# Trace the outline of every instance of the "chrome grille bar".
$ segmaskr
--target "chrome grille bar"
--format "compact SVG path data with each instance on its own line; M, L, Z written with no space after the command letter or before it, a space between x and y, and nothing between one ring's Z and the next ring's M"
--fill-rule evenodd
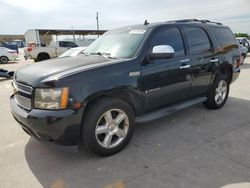
M14 97L17 104L21 107L28 110L31 110L31 100L32 92L33 88L27 85L19 83L14 81L13 83L14 93Z

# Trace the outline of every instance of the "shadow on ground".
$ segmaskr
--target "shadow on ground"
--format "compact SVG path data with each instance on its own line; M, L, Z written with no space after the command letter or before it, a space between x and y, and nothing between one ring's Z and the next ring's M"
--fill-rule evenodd
M0 64L1 67L6 65L13 64L17 64L19 62L17 61L9 61L8 63Z
M10 78L1 78L0 76L0 82L8 81L12 79Z
M250 179L250 174L249 170L244 168L228 159L224 159L222 155L218 156L207 148L203 147L221 137L244 126L250 122L250 101L230 97L225 107L219 110L209 110L200 105L195 106L176 113L165 118L149 123L137 125L136 131L132 140L126 149L116 155L104 158L94 156L86 152L78 152L76 147L65 147L41 143L31 138L25 148L25 154L28 165L34 175L43 187L121 187L126 184L126 187L193 187L220 187L234 183L241 182L246 182ZM241 148L246 150L246 155L250 156L249 148ZM156 172L162 168L166 169L161 172Z

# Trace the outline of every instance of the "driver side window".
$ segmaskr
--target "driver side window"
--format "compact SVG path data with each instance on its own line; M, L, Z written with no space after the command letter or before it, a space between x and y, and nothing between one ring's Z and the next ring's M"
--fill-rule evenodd
M158 30L153 38L151 45L153 49L154 46L163 45L167 45L171 46L174 50L175 51L174 56L177 57L185 55L185 53L183 41L181 34L178 28L174 27L172 28L163 28Z

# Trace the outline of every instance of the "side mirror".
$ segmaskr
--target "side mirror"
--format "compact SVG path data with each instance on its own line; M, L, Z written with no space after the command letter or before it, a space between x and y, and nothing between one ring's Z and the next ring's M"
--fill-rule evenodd
M149 59L165 59L172 58L174 55L174 50L171 46L167 45L157 45L159 46L154 46L151 53L149 53Z

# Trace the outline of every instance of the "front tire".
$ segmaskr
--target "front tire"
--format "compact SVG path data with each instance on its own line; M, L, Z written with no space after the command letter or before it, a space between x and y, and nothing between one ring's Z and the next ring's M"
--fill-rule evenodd
M207 108L214 109L218 109L222 107L223 107L227 100L230 88L228 77L226 75L222 74L217 76L216 77L213 84L212 85L208 94L208 98L206 102L204 102L204 104Z
M88 108L83 120L82 129L82 140L87 149L98 155L103 156L108 156L116 153L122 150L128 144L132 137L134 130L134 126L135 122L134 113L131 107L125 102L121 100L112 98L101 98L96 101Z

